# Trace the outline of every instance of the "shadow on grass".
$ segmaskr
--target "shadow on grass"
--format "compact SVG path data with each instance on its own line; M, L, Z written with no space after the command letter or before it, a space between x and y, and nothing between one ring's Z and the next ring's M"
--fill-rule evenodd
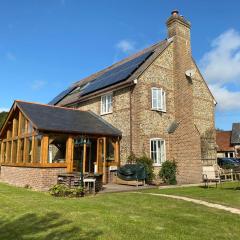
M212 185L213 186L204 187L206 186L199 186L199 188L204 189L219 189L222 190L220 189L225 190L240 190L240 186L230 186L232 187L226 186L221 186L220 183L217 187Z
M0 239L3 240L26 240L24 239L33 240L82 240L95 239L103 233L97 230L91 229L88 231L82 231L80 227L71 226L72 221L68 219L63 219L61 215L57 213L52 212L42 216L38 216L35 214L26 214L18 218L0 218Z

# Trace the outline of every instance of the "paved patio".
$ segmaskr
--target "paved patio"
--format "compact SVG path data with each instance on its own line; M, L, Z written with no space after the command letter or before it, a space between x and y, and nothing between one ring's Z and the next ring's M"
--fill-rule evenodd
M159 186L151 185L140 186L136 187L138 186L133 186L118 184L106 184L108 185L103 185L103 190L98 193L99 194L109 193L116 192L126 192L139 190L146 189L151 189L156 188Z

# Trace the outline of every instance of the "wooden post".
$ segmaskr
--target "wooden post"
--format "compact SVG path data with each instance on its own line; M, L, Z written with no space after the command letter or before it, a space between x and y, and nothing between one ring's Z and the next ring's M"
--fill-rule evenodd
M49 136L46 135L42 137L41 144L41 162L42 164L46 164L48 163L48 159L49 143Z
M99 173L99 148L100 150L99 141L101 140L97 139L97 156L96 160L97 166L96 168L97 172L95 173Z
M19 116L18 127L18 131L17 136L18 134L17 147L17 154L16 161L17 163L21 161L19 161L20 159L21 144L21 140L20 138L21 132L22 118L22 114L19 110Z
M68 137L66 144L66 158L67 168L67 172L69 173L73 172L73 154L74 148L73 139L70 135L70 137Z
M17 125L18 123L16 118L13 119L12 133L12 137L16 137L17 135Z
M8 140L6 143L6 162L9 163L10 162L10 158L11 156L10 155L11 151L10 147L10 143Z
M114 147L115 153L115 163L116 161L118 168L120 165L120 146L119 141L118 139L115 143L115 149Z
M35 156L36 151L35 144L36 146L35 142L36 138L34 135L32 138L32 149L31 162L34 163L36 161Z
M12 139L11 144L10 157L11 155L10 160L10 162L13 163L13 159L14 155L13 157L14 144Z
M83 150L83 173L85 173L86 163L87 155L86 157L87 151L87 147L85 142L84 141Z
M106 184L107 182L107 177L106 173L107 175L106 170L106 137L104 137L103 140L103 149L104 147L103 156L103 184Z
M3 163L4 149L4 144L5 143L1 142L1 152L0 163Z
M19 137L22 133L21 134L21 129L22 125L23 117L21 112L19 112L19 116L18 129L18 135Z

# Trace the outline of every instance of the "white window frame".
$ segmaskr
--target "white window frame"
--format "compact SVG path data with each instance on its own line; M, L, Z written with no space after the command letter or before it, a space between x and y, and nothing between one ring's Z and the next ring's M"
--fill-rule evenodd
M153 110L157 111L166 112L166 92L161 88L159 88L153 87L151 90L152 109ZM154 92L157 91L156 96L156 98L154 98ZM154 107L155 103L155 99L157 101L157 105L155 106Z
M103 115L108 114L113 112L113 93L109 93L107 94L106 94L102 96L101 97L101 115Z
M166 159L166 147L165 140L161 138L154 138L150 139L150 157L153 161L153 166L161 166L164 161L165 163ZM161 141L163 145L163 152L161 152L161 143L160 144L160 151L159 153L156 149L156 160L152 158L152 153L155 151L152 151L152 142L156 141L154 142L156 142L156 147L159 141L160 143Z

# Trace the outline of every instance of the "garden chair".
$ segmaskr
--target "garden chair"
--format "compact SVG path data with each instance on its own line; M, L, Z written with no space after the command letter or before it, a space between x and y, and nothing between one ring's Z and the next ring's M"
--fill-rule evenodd
M208 187L209 182L215 182L216 184L216 188L218 183L222 184L221 183L220 168L219 169L218 165L213 165L211 166L203 166L203 171L202 175L204 184L205 182L205 187Z

